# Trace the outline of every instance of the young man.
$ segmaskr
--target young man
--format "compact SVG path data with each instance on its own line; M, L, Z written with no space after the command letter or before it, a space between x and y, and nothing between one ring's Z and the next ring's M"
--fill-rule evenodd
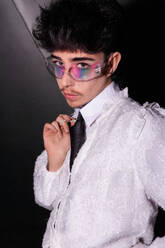
M153 240L154 223L157 213L158 205L165 209L165 112L156 104L146 104L142 106L128 97L127 88L120 90L113 78L121 59L120 26L122 19L122 10L115 0L58 0L52 2L48 8L43 9L33 32L40 45L52 53L51 59L47 61L49 68L53 71L60 90L67 102L74 110L73 117L62 113L51 123L46 123L43 132L45 150L36 160L34 176L34 188L36 203L52 211L47 226L43 241L43 248L129 248L133 247L140 248L148 247L155 248L165 248L165 238ZM70 162L71 148L70 133L80 112L85 122L85 141L81 147L71 167Z

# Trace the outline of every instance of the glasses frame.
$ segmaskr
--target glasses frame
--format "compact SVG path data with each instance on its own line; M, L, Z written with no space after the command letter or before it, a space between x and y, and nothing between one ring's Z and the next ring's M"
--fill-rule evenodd
M82 80L76 79L72 76L70 72L71 70L74 66L74 64L72 65L71 66L67 72L66 71L63 73L66 73L74 80L78 82L87 82L103 76L107 74L107 70L109 67L106 61L106 59L105 59L101 67L101 71L99 75L90 79L86 80ZM47 68L49 72L53 77L53 78L58 79L62 79L62 77L57 77L54 72L54 64L52 58L52 56L49 56L49 57L45 59L45 63ZM92 66L95 64L100 64L100 62L95 62ZM77 65L76 63L75 65Z

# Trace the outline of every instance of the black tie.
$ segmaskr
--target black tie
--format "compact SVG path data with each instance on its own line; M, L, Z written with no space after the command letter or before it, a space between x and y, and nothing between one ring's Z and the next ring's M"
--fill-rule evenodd
M71 171L74 160L77 155L79 151L79 150L85 141L85 122L80 112L79 112L75 125L70 128L71 145L71 149L70 164L70 171Z

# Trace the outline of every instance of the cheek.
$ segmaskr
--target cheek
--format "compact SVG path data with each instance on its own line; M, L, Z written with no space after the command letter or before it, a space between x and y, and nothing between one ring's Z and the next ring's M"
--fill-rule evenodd
M81 87L80 91L83 97L84 96L85 98L89 98L92 94L93 96L94 89L93 84L91 81L89 85L89 81L86 85L86 83L84 83L83 87Z
M80 84L78 88L77 86L77 91L78 91L85 97L92 97L96 95L103 89L105 84L105 80L103 79L95 79L94 81L84 82L81 86Z
M106 81L101 78L97 79L94 80L96 81L90 81L90 84L88 86L88 91L90 95L95 95L103 89L105 82Z

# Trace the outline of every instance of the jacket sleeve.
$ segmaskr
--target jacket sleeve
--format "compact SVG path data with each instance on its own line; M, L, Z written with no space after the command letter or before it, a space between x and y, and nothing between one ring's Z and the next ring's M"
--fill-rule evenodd
M136 167L138 171L139 177L143 185L147 198L153 201L157 205L165 210L165 109L160 108L158 104L146 104L145 109L145 113L144 117L145 121L145 124L142 129L138 138L135 159L137 163ZM160 238L156 238L149 247L152 248L161 248L165 247L165 237Z
M145 124L141 133L139 137L138 145L136 153L136 161L138 161L137 168L143 185L146 193L149 198L150 198L161 207L165 210L165 110L160 108L158 104L151 104L146 106L146 112L144 116Z
M59 170L55 172L51 172L47 170L47 164L48 160L47 156L47 152L44 150L37 158L35 163L34 174L34 194L36 203L41 206L50 210L52 210L53 206L52 205L55 201L58 202L65 187L67 174L66 159L65 160L63 165Z

